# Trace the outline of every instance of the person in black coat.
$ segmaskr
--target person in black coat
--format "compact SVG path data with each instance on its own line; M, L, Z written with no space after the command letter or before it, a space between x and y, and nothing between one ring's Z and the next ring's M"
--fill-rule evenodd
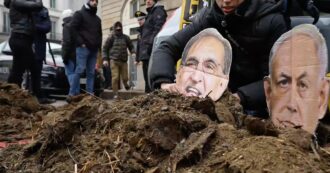
M98 50L101 48L102 42L102 34L101 19L96 15L97 11L98 0L88 0L88 2L83 5L82 9L76 12L73 16L71 24L72 29L75 34L76 52L76 60L75 73L73 79L73 95L78 95L80 92L80 77L82 73L86 70L86 75L87 79L86 86L86 91L91 94L95 93L94 92L95 68Z
M263 81L264 76L268 75L268 62L270 50L276 40L289 28L282 13L283 10L280 5L276 5L274 1L254 0L233 0L229 1L217 0L212 8L207 8L202 10L194 22L161 43L153 55L150 62L151 66L149 70L151 89L169 89L175 79L175 65L182 53L183 49L190 38L206 28L216 28L225 38L229 40L233 50L233 60L230 74L229 89L239 99L247 114L257 114L260 116L267 116L265 96L263 90Z
M63 24L62 23L63 28L62 33L62 56L63 62L65 66L65 71L69 84L70 87L67 99L68 102L70 98L70 97L74 95L73 84L72 85L75 69L76 60L75 39L73 31L71 27L71 24L73 12L71 9L67 9L62 12Z
M143 65L143 70L145 81L145 92L148 93L151 91L148 81L148 73L149 61L151 54L153 46L153 43L154 39L166 21L167 15L165 9L164 11L164 6L161 5L157 3L157 0L146 0L146 5L147 9L146 9L148 13L145 19L144 25L143 25L141 33L141 37L139 43L138 57L139 61L142 61Z
M16 84L20 87L22 83L23 79L23 73L27 70L29 70L31 74L32 88L32 94L40 98L40 73L41 71L39 66L36 62L36 56L34 52L32 47L35 37L35 26L33 20L33 14L40 11L43 7L42 0L26 1L28 0L5 0L4 3L5 6L10 9L10 17L11 35L9 39L9 44L13 54L13 62L11 71L8 79L8 83L12 83Z

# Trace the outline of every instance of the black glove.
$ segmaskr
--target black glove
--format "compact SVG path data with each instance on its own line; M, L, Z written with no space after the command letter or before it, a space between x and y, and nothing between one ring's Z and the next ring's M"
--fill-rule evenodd
M68 59L63 59L63 63L66 65L68 65Z
M318 22L319 18L319 10L314 4L313 0L308 0L306 3L305 10L308 14L314 18L313 24L316 24Z

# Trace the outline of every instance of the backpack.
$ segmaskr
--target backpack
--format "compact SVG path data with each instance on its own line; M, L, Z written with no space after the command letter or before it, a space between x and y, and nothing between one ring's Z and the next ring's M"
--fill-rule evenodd
M41 33L46 34L50 32L51 30L51 23L48 10L47 8L43 7L40 11L35 13L34 16L34 20L35 28L37 33Z

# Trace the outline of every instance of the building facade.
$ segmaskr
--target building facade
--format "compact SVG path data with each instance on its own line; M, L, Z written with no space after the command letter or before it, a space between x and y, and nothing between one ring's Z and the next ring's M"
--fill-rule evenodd
M100 4L102 9L101 13L103 33L103 41L108 37L110 32L109 29L116 21L122 22L123 26L123 30L124 34L129 35L133 42L136 48L137 30L139 26L136 19L134 16L135 11L139 10L140 11L146 12L145 0L103 0ZM134 84L134 88L138 90L144 90L144 82L142 69L142 65L134 66L134 59L129 58L129 67L130 81ZM159 0L158 3L163 4L167 13L169 18L174 11L176 9L182 4L182 0Z

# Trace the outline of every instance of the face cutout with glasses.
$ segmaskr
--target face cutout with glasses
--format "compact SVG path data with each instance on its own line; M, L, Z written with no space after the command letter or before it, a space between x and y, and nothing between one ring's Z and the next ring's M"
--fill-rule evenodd
M224 74L225 54L225 50L222 43L219 39L209 36L200 39L193 43L190 48L186 57L184 57L182 61L182 65L177 74L177 78L176 83L177 88L180 93L186 96L194 96L202 98L209 97L214 101L218 100L226 89L228 85L229 79L229 75Z

